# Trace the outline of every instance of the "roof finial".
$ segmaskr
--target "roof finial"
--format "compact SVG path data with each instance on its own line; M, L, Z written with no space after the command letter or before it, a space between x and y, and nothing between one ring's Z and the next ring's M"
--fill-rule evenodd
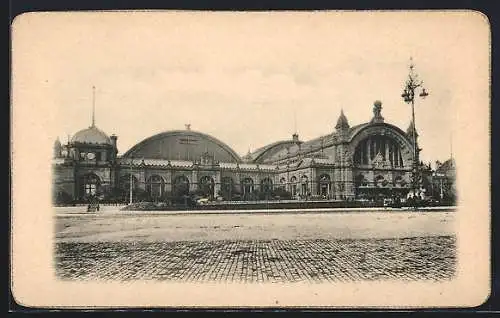
M93 94L93 100L92 107L93 105L92 112L92 123L91 127L95 127L95 86L92 86Z
M453 149L452 138L452 134L450 134L450 157L453 161Z
M191 124L185 124L185 126L186 130L190 130Z
M294 133L293 133L294 135L298 135L297 126L297 117L296 110L294 107L294 128L293 126Z
M373 113L373 117L371 121L371 123L383 123L384 121L384 119L381 114L382 108L382 103L380 100L376 100L375 102L374 100Z
M345 130L349 128L350 127L348 123L348 121L343 111L343 108L341 108L341 114L340 114L335 127L338 130Z

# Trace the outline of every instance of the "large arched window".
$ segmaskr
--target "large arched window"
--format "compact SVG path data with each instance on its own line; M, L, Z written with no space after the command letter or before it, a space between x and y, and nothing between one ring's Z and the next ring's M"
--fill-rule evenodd
M189 193L189 180L186 176L182 175L178 175L174 180L173 185L173 191L175 195L188 195Z
M162 177L157 175L153 175L148 179L147 184L147 191L152 198L156 199L161 197L164 193L164 181Z
M291 190L291 194L294 198L297 194L297 178L294 176L292 176L290 180Z
M97 195L99 190L100 183L100 178L96 175L92 173L84 175L81 178L81 196L84 197L92 197Z
M267 177L261 180L261 191L265 193L266 194L270 194L273 188L273 184L271 179Z
M232 178L226 176L221 179L221 189L222 195L225 200L231 200L232 198L233 192L234 182Z
M361 141L357 146L354 155L354 164L360 166L366 165L369 166L376 164L377 159L381 159L382 163L386 163L387 166L398 167L403 167L403 159L399 143L392 138L385 136L370 136Z
M319 192L318 194L324 197L326 197L330 196L331 191L331 187L330 176L327 174L321 174L318 181L318 186Z
M243 179L242 184L242 192L244 197L247 196L253 192L254 188L254 184L253 179L248 177L248 178Z
M301 195L303 196L307 196L309 191L308 182L308 177L305 175L304 174L301 178Z
M199 188L203 195L206 196L213 197L214 193L214 181L212 177L210 176L204 176L200 178L199 183Z

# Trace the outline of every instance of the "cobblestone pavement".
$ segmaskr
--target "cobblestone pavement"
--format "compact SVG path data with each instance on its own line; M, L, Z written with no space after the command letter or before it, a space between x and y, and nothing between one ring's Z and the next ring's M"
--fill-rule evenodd
M56 273L61 279L145 280L166 280L186 282L297 282L301 281L316 282L334 282L389 279L406 280L445 280L453 278L455 273L456 259L455 250L456 240L455 236L431 236L427 237L377 239L322 239L300 240L244 240L153 242L130 241L104 242L60 242L56 244Z

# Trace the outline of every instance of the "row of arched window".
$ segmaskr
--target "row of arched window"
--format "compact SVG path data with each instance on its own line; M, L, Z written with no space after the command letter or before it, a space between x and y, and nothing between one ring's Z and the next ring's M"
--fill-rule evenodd
M81 179L81 186L82 194L87 196L96 195L100 186L101 182L100 178L94 174L86 174ZM153 197L161 197L165 192L165 179L158 175L151 175L146 182L146 191ZM190 185L189 179L183 175L179 175L174 178L172 185L172 191L176 194L180 195L189 193ZM210 195L214 194L215 182L211 176L202 176L199 180L198 185L198 189L204 194ZM137 178L130 174L122 176L119 180L119 188L127 192L130 188L132 182L132 188L135 189L139 186L139 182ZM241 193L248 194L253 192L256 187L252 178L248 177L242 180L241 185ZM234 191L235 185L232 177L223 177L221 180L221 191L230 193ZM268 177L261 180L260 185L260 190L264 192L271 192L273 189L273 181Z
M235 192L239 192L244 196L251 194L255 189L254 179L248 177L244 178L241 182L239 189L235 186L233 178L226 176L221 179L221 191L223 195L230 198ZM355 179L355 185L358 189L375 187L382 188L391 186L404 188L408 183L400 176L391 181L388 180L381 175L376 176L373 182L368 182L362 174L358 174ZM293 197L298 194L307 195L310 189L309 178L304 174L300 179L295 176L291 177L289 183L283 176L280 181L277 187L290 192ZM81 191L84 196L97 195L101 183L100 178L94 174L86 174L81 179ZM165 192L165 181L160 175L151 175L146 182L146 191L152 197L161 197ZM188 194L190 187L190 181L185 175L179 175L174 178L172 185L172 191L178 195ZM329 174L321 174L318 178L317 182L318 186L317 191L319 195L328 195L332 194L332 183ZM214 195L215 182L211 176L202 176L199 180L197 188L204 194L209 195ZM124 191L128 191L132 181L132 188L137 189L139 182L135 176L129 174L121 177L119 181L119 187ZM260 181L260 192L269 193L273 190L273 183L271 178L267 177Z

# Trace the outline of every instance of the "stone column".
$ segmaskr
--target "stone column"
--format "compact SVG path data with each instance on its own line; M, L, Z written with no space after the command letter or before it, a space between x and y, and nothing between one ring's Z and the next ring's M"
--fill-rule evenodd
M286 180L285 189L286 191L291 192L290 177L288 169L287 171Z
M253 190L256 190L261 191L261 183L260 185L261 179L261 172L262 171L258 170L255 175L253 179L254 179L254 183Z
M371 163L371 138L368 138L367 141L367 158L368 162L367 162L369 166Z
M214 197L217 197L218 193L221 189L221 171L219 170L215 172L214 179L215 184L214 191Z
M168 171L167 169L164 175L165 179L165 191L168 192L172 191L172 184L173 182L172 177L172 173L170 169Z
M241 178L241 174L239 170L238 170L236 174L235 187L240 195L242 195L242 186L241 182L242 182Z
M385 143L385 159L386 161L390 161L389 156L390 155L389 148L389 142L386 138Z
M391 163L394 168L396 166L395 157L395 151L396 147L394 143L392 141L391 144Z
M395 153L395 158L396 166L399 167L401 166L400 159L400 151L401 151L399 146L396 146Z
M114 167L112 166L110 170L110 179L109 177L110 183L110 187L111 189L117 186L116 167Z
M318 181L316 176L317 176L316 170L315 168L311 168L311 187L310 191L312 195L314 195L319 194L318 185Z
M193 169L191 175L192 182L191 180L190 185L190 191L194 191L198 189L198 171L195 169Z
M146 177L145 168L143 168L139 170L138 175L138 183L139 183L138 187L143 190L146 190Z
M345 176L344 181L345 187L345 197L348 198L354 198L355 194L354 195L353 176L352 168L348 166L345 170Z

